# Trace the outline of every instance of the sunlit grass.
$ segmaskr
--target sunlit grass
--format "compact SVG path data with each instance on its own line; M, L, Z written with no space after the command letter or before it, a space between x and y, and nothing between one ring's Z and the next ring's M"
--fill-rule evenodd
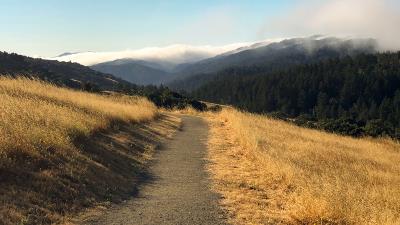
M38 154L39 151L45 151L50 148L61 149L71 148L73 139L81 135L86 136L99 129L107 128L113 121L138 122L149 120L153 118L156 114L156 109L154 105L145 99L137 97L119 96L104 96L61 88L52 85L41 81L21 78L17 79L12 79L5 77L0 77L0 154L8 154L12 151L22 151L32 155Z
M400 144L388 139L356 139L298 127L281 121L274 120L264 116L243 113L233 110L223 110L221 113L209 116L211 130L209 143L211 164L210 168L216 183L215 188L225 196L224 204L233 215L233 223L239 224L400 224Z
M14 79L0 76L0 224L49 224L62 221L65 217L108 200L119 199L131 190L135 184L133 180L140 167L148 157L149 152L154 146L150 143L136 139L131 133L135 128L134 123L140 123L152 120L158 115L157 108L145 98L120 95L105 95L95 94L57 87L46 82L24 78ZM114 138L113 133L118 133L118 126L128 127ZM108 136L102 136L102 132L109 132Z

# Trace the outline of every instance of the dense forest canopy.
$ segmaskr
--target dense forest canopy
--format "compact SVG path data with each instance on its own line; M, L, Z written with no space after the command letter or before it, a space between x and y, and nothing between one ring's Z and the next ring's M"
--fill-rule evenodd
M374 136L381 135L388 135L399 138L400 134L400 52L395 53L365 54L340 58L329 59L322 62L302 65L279 71L267 72L243 68L226 70L214 75L212 80L193 92L194 96L201 99L218 103L235 105L240 108L259 113L269 113L274 112L281 117L295 118L298 123L319 127L344 134L359 135L365 134Z

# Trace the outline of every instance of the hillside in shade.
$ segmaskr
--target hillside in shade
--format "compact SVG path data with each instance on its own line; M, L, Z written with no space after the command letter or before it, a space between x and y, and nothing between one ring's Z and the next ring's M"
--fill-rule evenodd
M163 83L169 79L170 79L170 73L164 70L163 70L162 66L155 63L151 63L146 61L121 59L109 62L102 63L91 66L92 69L105 73L112 74L120 78L135 84L144 85L148 85L153 84L157 85Z
M116 89L120 86L126 85L130 85L129 83L112 75L103 73L93 70L88 67L76 63L66 62L60 62L53 60L47 60L29 57L11 53L0 52L0 75L34 77L60 85L64 85L69 87L78 88L88 83L102 89Z

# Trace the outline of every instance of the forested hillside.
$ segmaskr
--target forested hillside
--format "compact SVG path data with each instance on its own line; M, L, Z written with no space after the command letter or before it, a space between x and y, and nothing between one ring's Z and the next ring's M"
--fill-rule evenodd
M226 70L217 74L212 81L193 92L194 96L204 100L225 104L231 104L250 111L260 113L272 113L281 118L293 118L296 123L312 127L322 128L330 131L357 136L366 134L372 136L385 135L400 138L400 52L395 53L363 54L357 56L331 59L319 63L307 64L284 70L272 72L246 68Z
M316 36L305 38L294 38L272 43L264 46L237 52L233 54L224 54L189 65L184 66L178 73L175 81L168 84L172 88L178 90L192 91L213 79L220 71L227 70L227 73L252 73L267 73L309 63L314 63L329 59L338 57L353 56L363 53L376 53L377 44L374 39L344 39L328 37L326 38L320 38Z

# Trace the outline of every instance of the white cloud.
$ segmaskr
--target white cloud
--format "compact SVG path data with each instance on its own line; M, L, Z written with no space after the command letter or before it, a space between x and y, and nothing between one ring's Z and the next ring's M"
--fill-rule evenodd
M135 50L130 50L110 52L86 52L73 54L60 57L48 58L49 59L64 61L70 61L79 63L85 65L91 65L103 62L126 58L142 60L165 61L177 64L192 62L211 57L251 44L252 43L236 43L222 46L193 46L180 44L163 47L151 47Z
M384 49L400 49L400 2L393 0L329 0L323 1L311 0L309 1L298 1L298 5L291 11L271 20L266 23L261 32L263 35L274 34L278 33L291 36L320 34L336 36L352 36L376 38Z
M62 61L70 61L79 63L85 65L90 65L125 58L142 60L165 61L176 64L193 62L214 56L253 44L253 42L245 42L241 43L236 43L218 46L212 45L195 45L177 44L164 47L150 47L134 50L128 50L108 52L85 52L68 55L60 57L46 58ZM188 34L192 37L191 43L203 43L209 41L212 43L218 43L224 37L231 37L235 27L237 9L228 5L217 7L213 7L206 10L199 15L186 21L182 21L182 25L178 30L182 37Z

